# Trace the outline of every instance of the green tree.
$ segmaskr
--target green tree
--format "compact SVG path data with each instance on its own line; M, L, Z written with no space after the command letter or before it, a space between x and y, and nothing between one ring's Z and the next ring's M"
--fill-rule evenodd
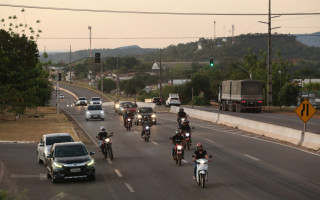
M49 74L43 72L42 65L39 64L37 46L34 40L30 39L25 35L14 34L1 29L0 33L0 94L1 110L13 111L17 114L23 114L26 107L35 107L39 105L44 105L46 100L48 101L51 94L50 89L50 85L47 79Z
M140 80L136 78L133 78L127 81L126 82L124 86L124 90L127 95L131 95L139 93L137 92L145 88L145 84Z
M112 80L108 78L104 78L103 81L103 91L107 93L111 93L109 92L113 90L116 89L116 83ZM101 90L101 81L98 81L98 89Z
M299 92L299 86L296 85L291 83L287 83L281 88L280 93L280 94L282 102L283 105L288 106L297 105Z

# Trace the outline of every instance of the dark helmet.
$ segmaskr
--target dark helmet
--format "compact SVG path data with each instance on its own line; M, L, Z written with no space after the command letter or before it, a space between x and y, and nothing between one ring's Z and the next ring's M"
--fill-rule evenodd
M148 121L148 117L146 116L144 116L144 121Z
M179 129L177 130L176 131L176 135L181 135L181 131Z
M180 107L179 112L184 112L184 110L185 109L181 108Z
M100 129L101 131L105 131L105 127L103 126L101 126Z

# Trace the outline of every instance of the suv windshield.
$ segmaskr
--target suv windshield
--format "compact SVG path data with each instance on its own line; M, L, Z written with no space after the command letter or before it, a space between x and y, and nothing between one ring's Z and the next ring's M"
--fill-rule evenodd
M84 156L88 155L88 153L85 147L81 145L72 145L68 146L57 146L55 149L55 157L69 157Z
M90 100L95 101L100 101L100 100L99 96L98 98L93 98Z
M151 108L140 108L139 111L139 113L153 113L153 109Z
M46 145L53 145L55 143L72 142L73 142L73 140L71 136L58 136L54 137L47 137L46 140Z
M88 105L88 110L102 110L102 107L99 105L90 105L89 107Z
M81 98L80 96L79 100L86 100L86 98Z

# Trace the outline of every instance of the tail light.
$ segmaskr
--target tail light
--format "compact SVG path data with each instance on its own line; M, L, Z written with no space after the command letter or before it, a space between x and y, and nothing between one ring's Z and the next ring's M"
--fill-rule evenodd
M262 101L258 101L258 103L262 103Z
M241 103L245 103L247 101L241 101Z

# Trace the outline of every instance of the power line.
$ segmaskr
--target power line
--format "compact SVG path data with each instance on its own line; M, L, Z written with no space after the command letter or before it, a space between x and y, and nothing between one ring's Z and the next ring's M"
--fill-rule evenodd
M201 36L201 37L190 36L186 36L184 37L113 37L115 38L107 37L93 37L90 39L97 40L135 40L133 39L140 40L148 40L150 39L155 40L160 39L158 40L169 39L171 40L176 39L197 39L201 38L210 39L214 39L214 37L205 37ZM38 39L47 40L86 40L89 38L85 37L41 37ZM286 37L290 37L297 36L295 37L308 36L312 36L319 37L320 35L320 34L315 34L317 35L311 34L304 34L300 35L272 35L271 37L277 38ZM235 38L259 38L268 37L268 35L242 35L238 36L235 36ZM220 37L223 38L231 38L229 37Z
M26 8L37 9L52 10L67 11L88 12L112 13L123 14L138 14L159 15L188 15L209 16L216 16L220 15L229 16L266 16L269 14L267 13L194 13L174 12L158 12L138 11L125 11L109 10L105 10L85 9L65 8L49 7L32 6L20 5L4 4L0 4L0 6L7 7L15 7ZM286 16L293 15L320 15L320 13L315 12L313 13L274 13L271 15L288 15Z

